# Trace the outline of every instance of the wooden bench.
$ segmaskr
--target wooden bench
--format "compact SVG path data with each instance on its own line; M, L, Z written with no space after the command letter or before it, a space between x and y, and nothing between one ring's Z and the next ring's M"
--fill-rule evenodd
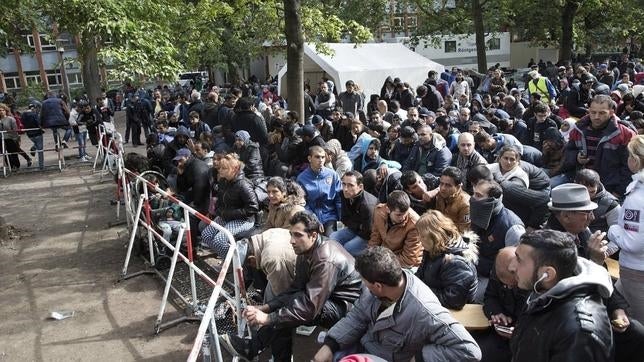
M615 279L619 279L620 278L619 265L618 261L615 260L610 258L606 258L605 261L608 271L611 277Z
M453 317L463 325L466 329L471 331L478 330L484 330L490 327L488 319L483 312L483 305L479 304L466 304L462 310L449 310Z

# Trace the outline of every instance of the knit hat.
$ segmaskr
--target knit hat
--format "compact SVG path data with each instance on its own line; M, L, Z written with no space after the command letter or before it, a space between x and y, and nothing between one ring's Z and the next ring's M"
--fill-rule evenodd
M186 127L184 126L179 126L175 134L177 136L183 136L190 137L190 133Z
M244 142L244 143L248 143L249 142L251 138L249 133L248 132L244 130L240 130L235 133L235 139L238 139Z
M323 118L321 116L317 115L313 115L311 121L312 124L315 125L319 124L323 122Z
M316 128L312 125L306 125L300 128L296 131L297 135L302 136L307 136L312 138L315 137Z

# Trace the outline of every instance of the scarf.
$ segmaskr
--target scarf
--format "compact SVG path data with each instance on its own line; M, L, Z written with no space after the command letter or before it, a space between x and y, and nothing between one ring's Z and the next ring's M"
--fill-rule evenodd
M502 200L502 196L497 199L490 197L480 200L476 200L474 197L470 198L470 215L471 223L485 230L489 227L490 221L493 215L497 215L501 210L503 206Z

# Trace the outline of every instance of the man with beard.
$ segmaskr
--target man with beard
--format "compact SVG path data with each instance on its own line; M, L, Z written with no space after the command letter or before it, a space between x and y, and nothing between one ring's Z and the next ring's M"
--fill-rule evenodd
M435 199L435 205L434 209L440 211L457 225L458 229L462 233L470 229L470 206L469 201L470 197L462 188L464 176L460 169L451 166L446 168L441 175L438 187L439 191Z
M523 235L515 252L515 259L510 263L509 270L515 274L520 289L532 291L527 300L526 309L519 319L512 334L511 345L512 361L613 361L614 349L609 316L601 298L608 298L613 291L610 277L605 269L583 258L578 257L574 237L562 232L550 230L538 230Z
M438 184L439 178L444 169L451 163L452 155L446 145L445 139L439 134L434 134L430 126L423 126L418 129L419 139L410 153L410 156L404 164L402 171L412 170L417 172L431 188L435 188Z
M314 104L315 104L316 114L320 115L324 120L330 118L331 113L334 108L336 104L336 100L334 94L329 91L328 84L325 82L320 82L319 87L319 91L316 97Z
M349 313L330 329L324 340L324 344L313 358L314 362L330 362L334 360L334 353L354 350L361 351L387 361L407 361L414 358L418 361L479 361L481 357L480 349L465 328L449 314L429 288L411 272L402 269L394 253L385 247L377 246L368 249L356 259L356 267L369 291L364 292Z
M428 191L426 184L417 172L413 171L404 171L400 177L400 183L404 192L408 194L411 204L411 208L419 215L421 215L430 208L431 204L439 191L439 187Z
M350 307L359 296L362 288L360 277L354 266L354 258L336 241L321 238L321 224L313 214L303 211L295 214L290 221L291 245L296 255L295 278L289 289L278 295L267 303L260 306L249 306L244 309L243 316L251 326L259 328L254 338L247 339L230 334L220 336L221 343L233 354L251 360L270 344L275 362L291 361L292 339L291 335L294 328L301 325L319 325L329 329L345 316Z
M488 165L487 161L475 149L474 136L467 132L459 135L458 138L458 152L455 158L452 159L452 165L461 170L463 175L467 175L470 169L479 165ZM469 192L473 186L466 182L465 190Z

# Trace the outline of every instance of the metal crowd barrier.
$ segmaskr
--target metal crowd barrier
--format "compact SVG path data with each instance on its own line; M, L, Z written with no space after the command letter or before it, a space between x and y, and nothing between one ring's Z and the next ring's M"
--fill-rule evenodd
M55 148L44 148L44 135L47 133L45 128L29 128L18 131L0 131L0 142L1 146L0 151L0 156L2 156L2 167L3 177L8 177L12 172L11 168L9 164L8 156L14 154L19 156L20 152L7 152L6 147L4 134L9 132L20 133L21 136L27 136L21 133L28 131L41 130L46 131L43 134L43 150L36 150L36 156L32 156L32 162L37 163L38 161L38 153L42 153L50 151L53 151L57 153L58 168L61 172L65 167L65 162L63 154L63 148L60 141L61 137L55 138ZM21 137L21 141L24 141L25 137ZM71 147L71 149L76 149L79 147ZM30 151L24 151L27 153Z
M188 361L195 361L201 353L205 361L214 356L216 361L223 361L214 314L214 310L221 296L233 304L236 317L236 328L238 336L250 335L250 331L241 314L243 309L247 304L247 297L244 283L242 267L235 240L231 233L226 229L148 180L143 175L124 168L122 156L116 155L115 160L118 173L117 184L117 192L123 196L128 226L131 230L125 260L120 276L120 281L144 274L155 274L166 282L154 329L156 333L185 321L201 321ZM226 235L231 245L223 260L218 276L215 281L194 263L193 241L191 237L189 220L192 215L203 222L212 226ZM184 219L179 230L176 240L167 240L157 231L151 216L150 192L153 192L180 206L184 212ZM149 252L149 259L145 270L128 274L128 269L134 245L140 230L147 234L147 244ZM170 291L191 308L188 315L163 323L163 318ZM188 266L190 275L190 297L186 298L172 284L176 266L179 259ZM167 277L155 268L155 239L173 252ZM206 305L198 299L195 274L214 289ZM233 266L234 296L229 295L223 288L231 261ZM187 255L182 254L180 247L185 235ZM143 192L135 199L137 184L143 187ZM117 218L120 217L120 203L117 198ZM109 147L103 151L107 155Z

